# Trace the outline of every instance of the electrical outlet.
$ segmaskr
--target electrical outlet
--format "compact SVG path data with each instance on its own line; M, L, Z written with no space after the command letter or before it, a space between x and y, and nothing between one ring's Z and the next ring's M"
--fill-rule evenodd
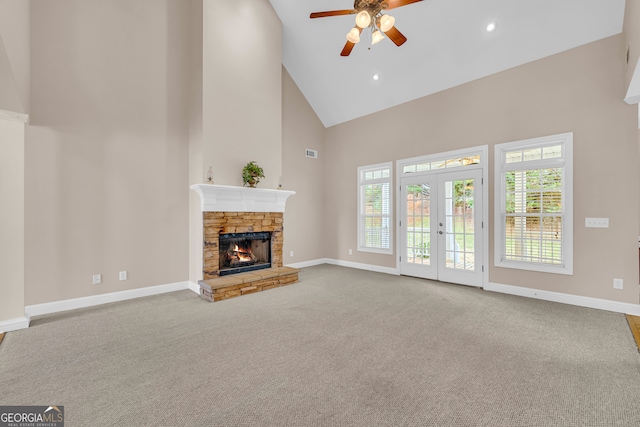
M349 255L352 255L352 249L349 249Z
M96 274L94 275L93 276L93 283L94 285L99 284L101 284L101 274Z
M290 252L290 257L293 257L294 256L294 252L292 249Z
M119 280L122 281L126 280L128 279L128 275L127 271L120 271L119 274Z
M622 290L623 288L623 279L619 279L615 278L613 280L613 287L614 289L618 289Z
M585 227L590 228L608 228L609 226L609 218L585 218Z

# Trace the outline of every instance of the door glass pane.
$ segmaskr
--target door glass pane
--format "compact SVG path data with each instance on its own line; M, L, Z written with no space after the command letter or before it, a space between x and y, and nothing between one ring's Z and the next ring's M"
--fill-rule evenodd
M474 179L456 180L445 182L445 250L445 264L446 268L462 270L475 270L474 211Z
M406 192L407 196L406 203L407 209L406 220L407 246L407 263L415 264L430 265L430 223L431 217L430 206L430 197L431 193L430 184L426 183L409 185Z

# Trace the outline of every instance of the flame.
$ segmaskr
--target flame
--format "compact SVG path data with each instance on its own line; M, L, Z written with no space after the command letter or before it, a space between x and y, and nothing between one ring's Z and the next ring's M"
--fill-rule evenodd
M249 252L244 252L240 250L237 244L234 247L234 252L240 261L252 261L251 253Z

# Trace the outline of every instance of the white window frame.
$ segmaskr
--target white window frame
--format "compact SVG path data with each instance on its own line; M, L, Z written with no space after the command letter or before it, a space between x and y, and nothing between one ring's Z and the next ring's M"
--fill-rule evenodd
M494 167L495 171L494 192L494 266L550 273L573 275L573 132L518 141L495 145L495 160ZM505 260L505 233L506 203L505 172L514 170L543 169L544 168L563 168L561 192L562 196L562 238L563 264L549 264L523 261ZM554 145L562 145L562 156L558 158L526 161L507 164L505 160L505 153L517 150L552 146Z
M393 254L393 211L392 207L393 189L393 176L392 161L383 163L358 167L357 171L358 175L358 194L357 198L358 202L357 237L357 251L368 252L383 254ZM389 235L388 248L383 248L369 247L364 245L364 234L365 218L371 215L366 215L364 211L364 185L379 184L381 183L389 183L388 203L389 209L389 214L382 214L381 217L388 218ZM383 178L364 180L365 173L380 170L388 169L388 177Z

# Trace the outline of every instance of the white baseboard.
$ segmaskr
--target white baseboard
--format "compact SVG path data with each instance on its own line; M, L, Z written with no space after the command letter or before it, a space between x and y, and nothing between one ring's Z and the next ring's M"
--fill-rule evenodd
M328 258L322 258L320 259L313 260L290 264L285 266L296 268L302 268L325 264L335 265L363 270L380 272L393 275L400 275L398 268L384 267L375 265L360 263Z
M543 300L596 309L640 316L640 304L625 303L594 298L541 290L510 285L499 284L491 282L483 287L484 290ZM295 268L301 268L324 264L329 264L364 270L380 272L393 275L400 275L399 269L346 261L328 258L314 260L288 265Z
M286 267L296 268L298 269L320 265L328 263L326 258L323 258L319 259L289 264L285 264Z
M360 263L352 262L341 260L327 258L324 263L335 265L364 270L379 272L394 275L400 275L400 271L396 268L388 267L384 267L375 265Z
M91 296L26 306L25 311L28 315L33 316L53 313L63 311L94 306L109 303L165 293L187 289L191 289L188 281L148 287Z
M30 321L30 316L26 312L24 317L9 319L4 321L0 321L0 333L4 333L28 328Z
M188 289L189 289L199 295L200 295L200 285L194 282L190 281L188 283Z
M574 295L521 287L494 283L490 283L483 288L486 290L501 293L520 296L566 304L577 306L640 316L640 305L636 304L626 303Z

